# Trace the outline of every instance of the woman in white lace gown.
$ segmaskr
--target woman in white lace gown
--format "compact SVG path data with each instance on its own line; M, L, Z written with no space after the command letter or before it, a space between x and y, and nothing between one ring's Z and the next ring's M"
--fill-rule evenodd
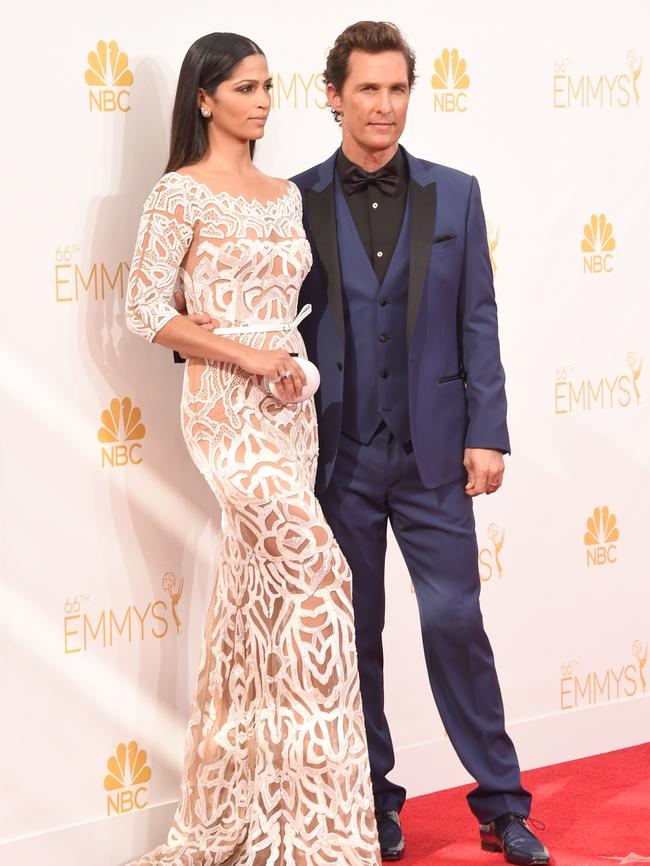
M126 321L132 332L186 355L180 423L190 455L210 486L223 512L220 563L206 618L198 678L187 735L179 805L166 843L132 862L138 866L263 866L374 866L380 862L355 648L350 571L313 494L318 447L314 398L295 403L276 400L263 388L262 377L291 373L279 381L287 399L302 389L302 372L289 353L305 356L303 340L294 328L279 349L280 324L295 319L300 286L312 263L302 224L300 195L295 185L263 176L251 163L252 140L261 137L270 106L268 70L264 56L254 43L233 34L210 34L192 45L181 68L173 119L170 164L145 203L132 265L126 303ZM180 284L191 316L180 316L170 302ZM210 329L243 326L249 332L230 336L215 335Z

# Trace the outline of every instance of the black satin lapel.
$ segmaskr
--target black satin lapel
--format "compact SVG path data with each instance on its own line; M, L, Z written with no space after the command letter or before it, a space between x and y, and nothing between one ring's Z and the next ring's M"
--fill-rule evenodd
M343 341L345 337L345 332L340 265L338 247L336 223L335 196L335 183L331 183L320 192L312 189L308 190L306 200L308 212L308 220L317 250L318 256L324 268L327 286L328 303L338 327Z
M436 210L436 183L422 187L411 178L409 185L410 217L410 249L407 316L407 345L409 345L419 310L435 232Z

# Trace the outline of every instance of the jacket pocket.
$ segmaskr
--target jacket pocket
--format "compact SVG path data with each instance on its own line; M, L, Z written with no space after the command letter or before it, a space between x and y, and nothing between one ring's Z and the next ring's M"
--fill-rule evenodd
M452 381L464 379L464 374L460 373L454 375L442 377L438 379L438 384L444 384Z

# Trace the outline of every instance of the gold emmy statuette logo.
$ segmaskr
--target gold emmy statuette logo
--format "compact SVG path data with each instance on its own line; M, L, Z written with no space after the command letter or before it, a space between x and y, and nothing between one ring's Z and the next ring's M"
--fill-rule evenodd
M572 660L561 664L560 689L560 705L562 710L568 710L631 698L647 693L648 685L645 669L648 659L648 643L637 639L632 643L632 654L634 661L614 664L601 671L590 670L586 673L581 673L578 669L578 661Z
M621 372L595 379L589 378L576 379L572 374L573 366L565 366L557 368L555 386L555 415L569 414L577 410L585 412L600 409L627 408L641 403L640 380L642 369L642 360L633 350L627 354L626 363L629 372Z
M141 421L141 410L137 407L133 406L130 398L126 397L119 401L116 397L111 401L110 408L103 411L101 415L102 426L98 429L98 440L103 443L101 460L103 468L106 464L112 466L123 466L128 463L137 464L141 463L142 459L139 455L141 447L138 440L142 440L145 435L145 428Z
M605 215L592 214L589 222L585 224L581 247L583 254L583 273L610 273L613 269L613 254L616 244L611 223L607 222Z
M55 302L77 302L81 299L92 298L96 301L104 301L114 297L123 301L131 263L124 261L114 262L96 261L82 265L79 261L81 251L79 245L71 244L62 244L56 247L55 258Z
M328 102L326 96L326 86L322 72L314 72L310 74L292 73L283 73L275 72L273 76L272 105L273 109L328 109Z
M144 809L148 804L146 797L147 792L146 783L151 779L151 770L147 763L147 754L144 749L140 749L135 741L131 741L127 744L121 743L117 746L116 753L110 757L107 762L108 773L104 779L104 788L107 793L107 815L128 813L136 809Z
M494 255L495 250L499 242L500 234L500 230L497 226L496 229L491 221L487 221L486 226L489 249L490 261L492 268L493 276L496 276L497 267Z
M490 545L479 550L479 571L480 577L483 582L488 582L496 573L501 579L504 575L504 571L501 557L501 553L504 543L505 533L505 529L500 529L496 523L490 523L487 529L487 535Z
M431 84L434 91L434 110L446 112L465 112L467 108L467 91L471 82L467 73L467 63L460 55L457 48L450 50L445 48L440 56L435 60L434 67L435 71L431 80Z
M182 625L177 612L177 606L182 596L184 581L180 576L178 588L176 588L176 579L174 574L168 571L163 575L162 582L163 587L170 597L172 608L172 614L176 627L177 634L181 634Z
M637 660L639 669L639 674L644 695L648 690L648 684L645 674L645 670L648 660L648 643L639 640L635 640L632 649L633 654Z
M607 506L595 508L592 515L587 519L587 531L583 537L584 543L587 547L586 553L588 566L617 562L616 543L619 539L619 531L616 525L616 516L610 512Z
M584 108L625 108L638 107L640 103L639 83L643 62L635 50L628 50L625 60L625 65L621 64L622 71L616 72L612 70L598 74L575 74L571 69L573 62L567 58L555 62L553 80L553 107L557 109Z
M85 73L84 79L89 88L89 111L112 112L118 110L125 113L131 109L128 103L129 89L133 83L133 74L128 67L128 57L126 53L120 50L117 42L111 40L108 44L102 40L97 43L96 50L90 52L88 56L88 67Z
M641 396L638 384L642 368L642 359L638 358L634 351L630 351L627 356L627 367L631 370L633 378L632 383L633 386L635 399L638 405L641 401Z

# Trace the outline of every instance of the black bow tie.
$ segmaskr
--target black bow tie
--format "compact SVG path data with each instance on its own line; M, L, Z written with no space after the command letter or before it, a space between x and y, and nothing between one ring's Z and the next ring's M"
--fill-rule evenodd
M396 194L399 182L399 177L397 171L390 163L374 173L368 173L356 165L351 165L344 173L342 181L344 188L348 194L354 194L365 189L371 185L376 186L380 190L391 196Z

